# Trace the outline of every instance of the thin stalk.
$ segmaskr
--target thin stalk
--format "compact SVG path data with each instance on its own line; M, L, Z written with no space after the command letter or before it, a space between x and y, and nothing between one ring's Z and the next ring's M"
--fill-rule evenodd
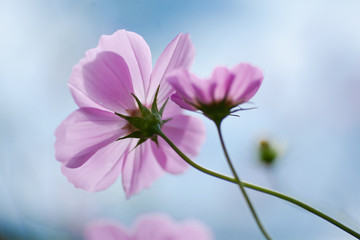
M218 173L205 168L201 166L194 162L190 159L179 149L177 147L163 132L159 132L158 135L164 139L173 149L178 155L190 165L195 168L202 172L215 177L218 178L231 182L236 182L236 180L232 178Z
M279 192L259 186L243 181L242 182L243 186L257 191L271 195L286 201L294 204L312 213L334 225L339 228L358 239L360 239L360 233L357 232L336 220L316 209L305 203L298 200L294 198Z
M221 130L221 123L216 123L216 125L218 132L222 148L223 148L224 154L232 173L240 189L253 216L259 228L263 234L266 239L271 240L270 236L266 231L260 219L257 214L253 205L250 200L249 196L248 196L242 183L232 163L226 148L223 138Z
M327 215L305 203L298 200L294 198L279 192L263 187L250 183L241 180L242 185L247 188L273 196L296 205L325 220L339 228L358 239L360 239L360 233L359 233ZM177 154L181 157L190 165L196 169L211 176L230 182L237 184L236 179L210 170L203 167L199 165L194 162L178 149L174 143L163 133L159 131L158 135L164 139L173 149Z

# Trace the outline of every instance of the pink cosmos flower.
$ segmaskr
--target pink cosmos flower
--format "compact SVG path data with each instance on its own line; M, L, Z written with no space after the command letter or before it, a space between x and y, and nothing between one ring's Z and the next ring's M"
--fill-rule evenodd
M151 240L209 240L213 239L212 233L206 226L199 222L194 220L189 220L178 223L174 221L166 215L162 214L149 214L138 218L133 229L129 230L125 228L120 224L110 221L100 221L89 224L85 229L84 234L85 240Z
M168 81L174 88L177 92L170 98L181 107L188 110L195 111L200 110L208 117L216 122L220 121L233 112L230 110L239 105L248 101L258 90L263 80L263 74L258 68L246 63L241 63L228 70L226 67L216 67L210 79L205 80L201 79L192 74L186 69L178 69L168 77Z
M56 131L56 159L62 163L62 173L77 187L90 191L99 191L107 188L121 175L124 189L128 197L151 185L153 181L159 177L165 172L176 174L184 172L188 166L162 139L143 134L127 120L123 117L136 118L142 115L138 104L132 95L133 93L142 105L149 108L155 102L162 107L174 89L164 79L169 72L180 67L189 68L195 53L194 48L188 34L179 34L165 49L157 61L153 70L150 48L141 36L124 30L120 30L111 35L101 37L97 47L86 52L86 56L74 67L69 82L70 90L79 108L63 121ZM162 131L183 151L190 156L194 157L198 152L205 138L204 126L200 120L182 114L182 110L175 104L169 101L157 120ZM139 139L125 137L136 132ZM157 100L155 94L159 85Z

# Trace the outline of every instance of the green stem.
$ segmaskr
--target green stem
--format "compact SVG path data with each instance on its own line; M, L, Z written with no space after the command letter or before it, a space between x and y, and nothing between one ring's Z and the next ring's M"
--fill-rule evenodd
M360 233L357 232L348 227L343 224L312 207L294 198L279 192L259 186L241 180L242 185L247 188L253 189L253 190L268 194L291 203L312 213L334 225L339 228L358 239L360 239ZM197 164L190 159L178 149L174 143L163 133L159 131L158 135L164 139L174 150L177 154L181 157L190 165L200 171L207 174L220 179L237 184L236 179L215 172L207 169Z
M358 239L360 239L360 234L352 229L348 227L327 215L316 209L294 198L276 191L262 187L243 181L242 182L243 186L257 191L271 195L279 198L294 204L312 213L336 226L351 235Z
M266 231L263 225L262 224L260 219L257 214L253 205L250 200L240 179L231 161L224 142L221 130L221 122L217 123L216 124L216 125L221 144L222 147L227 161L233 175L240 189L254 218L259 228L265 237L266 239L271 240L270 236Z
M237 181L232 178L207 169L201 166L194 162L190 159L179 149L177 147L163 132L159 132L158 135L164 139L173 149L178 155L190 165L200 171L212 176L225 180L231 182L235 182Z

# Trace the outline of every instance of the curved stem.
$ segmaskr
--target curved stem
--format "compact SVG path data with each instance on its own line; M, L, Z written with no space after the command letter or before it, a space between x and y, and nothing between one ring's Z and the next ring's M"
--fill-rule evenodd
M360 239L360 233L357 232L318 210L294 198L279 192L259 186L241 180L242 185L247 188L260 192L271 195L283 200L291 203L310 212L315 215L325 220L339 228L358 239ZM236 179L230 177L225 175L220 174L205 168L197 164L190 159L184 154L176 146L164 133L160 132L157 134L164 139L173 149L177 154L181 157L190 165L198 170L207 174L214 177L230 182L237 184Z
M231 182L236 182L236 180L232 178L218 173L205 168L201 166L194 162L190 159L179 149L177 147L163 132L159 132L158 135L164 139L173 149L178 155L190 165L200 171L212 176L225 180Z
M243 181L242 182L243 186L244 186L251 189L264 193L274 196L286 201L294 204L312 213L334 225L351 235L358 239L360 239L360 233L359 233L348 227L336 220L316 209L307 204L287 195L284 194L273 190L262 187Z
M250 200L240 179L231 161L224 142L221 130L221 123L216 123L216 125L218 132L221 144L222 147L227 161L233 175L240 189L254 218L259 228L265 237L266 239L271 240L270 236L266 231L263 225L262 224L260 219L257 214L253 205Z

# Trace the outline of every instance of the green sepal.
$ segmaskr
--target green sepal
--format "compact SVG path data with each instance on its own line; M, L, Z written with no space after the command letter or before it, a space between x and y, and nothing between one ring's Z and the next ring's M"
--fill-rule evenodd
M141 113L144 118L145 116L145 118L150 116L151 114L151 113L148 108L147 109L133 93L132 95L135 99L139 107L140 113Z
M126 136L116 139L117 141L120 140L130 138L141 138L139 139L143 138L143 135L141 131L136 131L134 132L133 132L129 134Z
M150 109L143 105L137 97L133 93L132 95L136 101L141 115L137 114L134 116L128 116L118 113L114 113L118 116L128 121L128 127L134 131L126 136L116 139L118 140L130 138L135 138L139 139L138 144L133 148L135 148L150 138L158 147L158 140L157 136L161 131L161 127L167 122L171 120L171 118L169 119L162 120L162 115L169 98L164 103L159 111L157 104L158 97L160 86L160 84L157 89Z
M154 136L150 139L155 142L158 148L158 145L159 147L157 135Z
M126 120L128 120L132 117L128 116L115 112L116 115Z
M127 120L130 124L139 129L142 129L145 128L143 127L148 125L148 123L144 118L138 117L129 117Z
M160 112L159 113L161 117L163 114L163 112L167 103L169 99L170 98L167 98L160 110Z
M133 149L134 149L140 145L147 140L146 138L142 138L140 139L139 139L138 143L136 145Z
M162 120L162 124L164 124L170 121L171 120L173 119L171 118L167 118L169 119Z
M152 113L156 114L160 113L158 112L157 101L158 94L160 87L160 85L159 85L156 91L155 95L151 108Z

